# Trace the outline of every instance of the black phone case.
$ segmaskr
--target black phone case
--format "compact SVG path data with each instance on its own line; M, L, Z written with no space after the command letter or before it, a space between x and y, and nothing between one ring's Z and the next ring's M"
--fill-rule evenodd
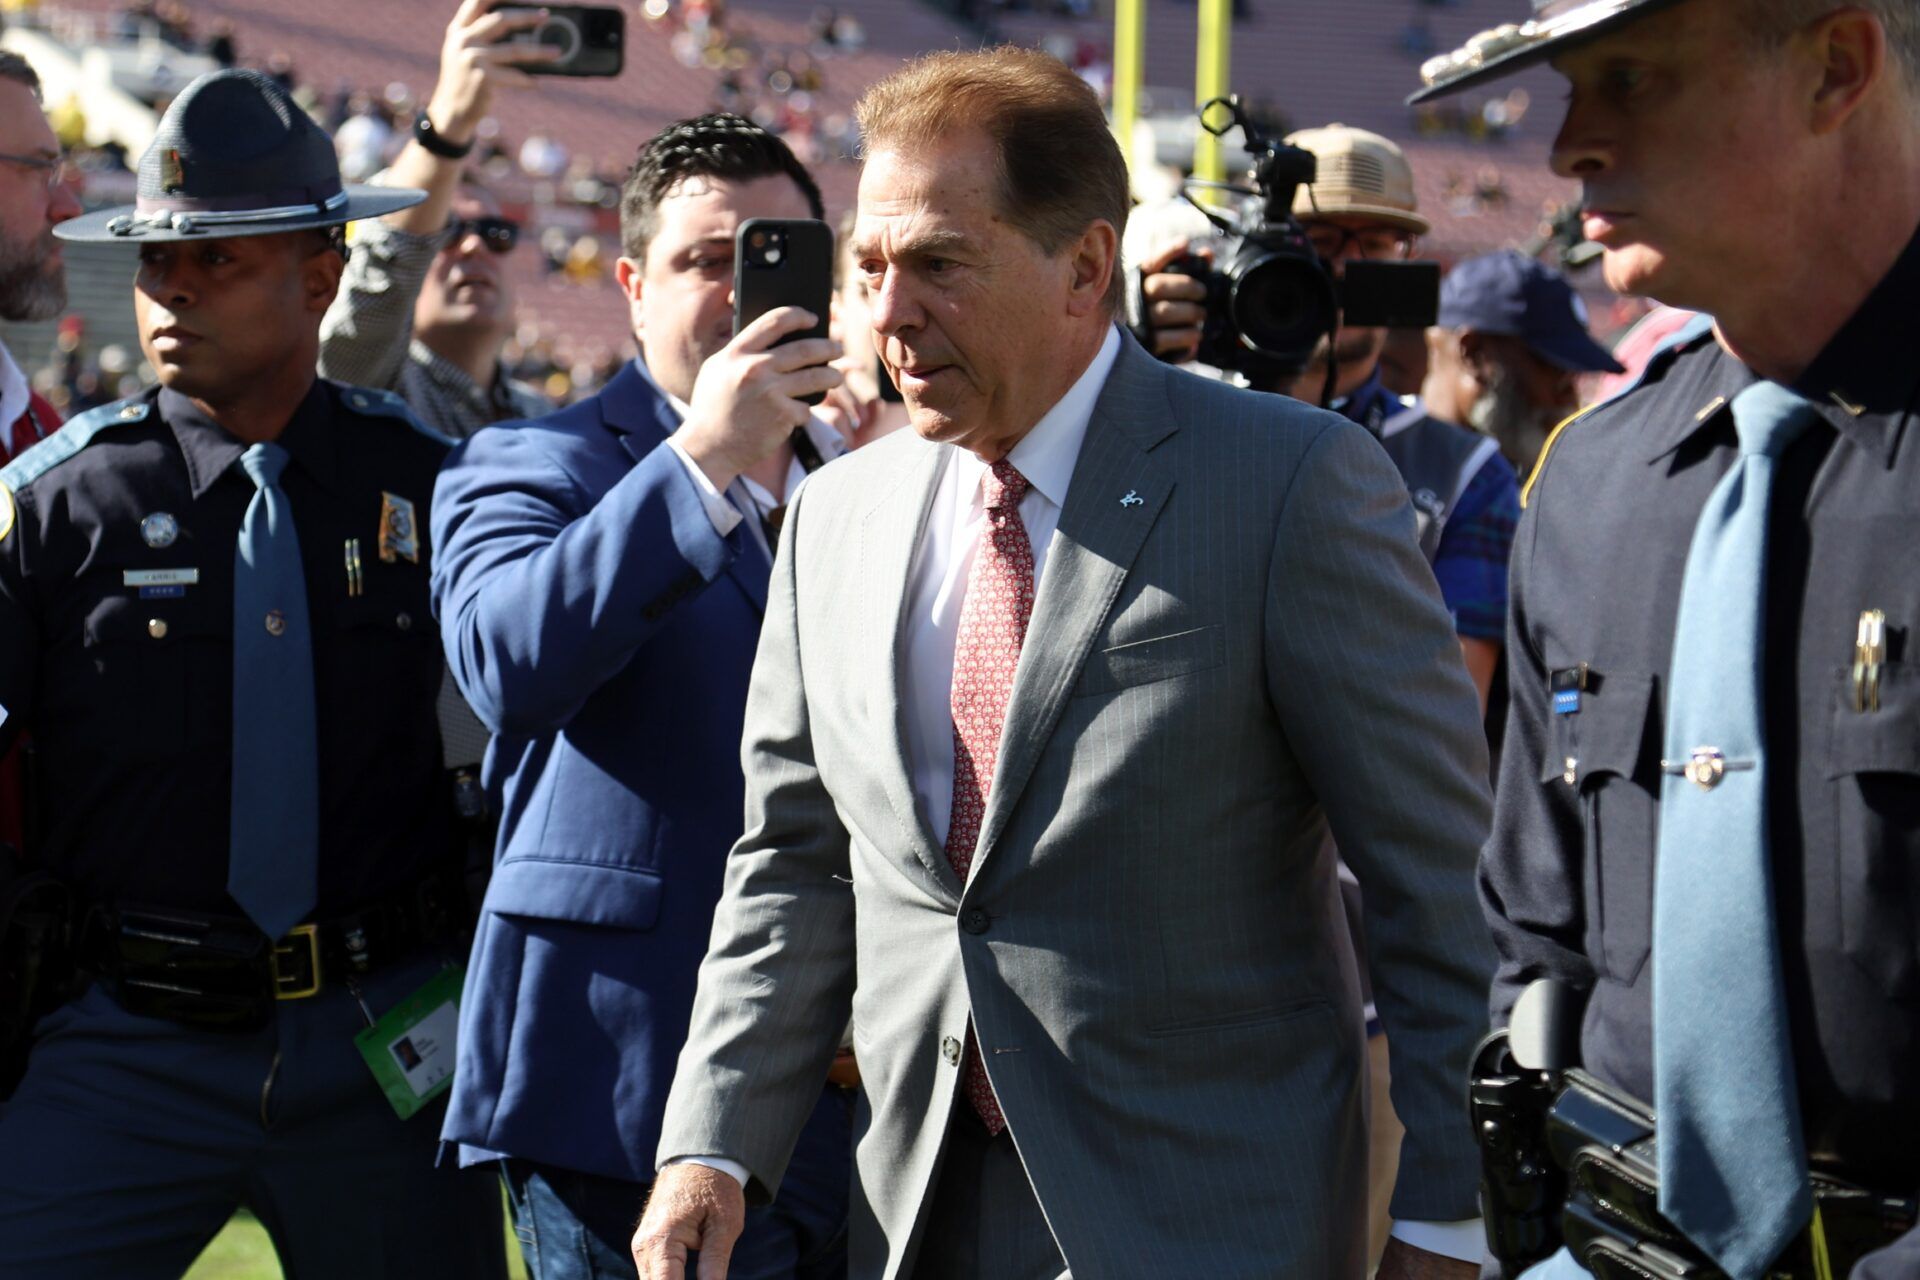
M546 8L552 18L566 17L574 22L583 35L581 47L564 61L550 64L532 63L522 64L519 69L531 75L605 78L618 77L624 69L625 11L616 6L559 4L542 6L516 3L513 8Z
M829 337L828 323L832 297L833 232L825 222L811 219L749 219L736 230L734 269L734 334L767 312L785 306L800 306L819 318L812 328L785 336L778 345L804 338ZM785 235L786 249L779 264L751 266L746 252L747 238L756 229L779 228ZM824 392L802 398L809 404L821 403Z

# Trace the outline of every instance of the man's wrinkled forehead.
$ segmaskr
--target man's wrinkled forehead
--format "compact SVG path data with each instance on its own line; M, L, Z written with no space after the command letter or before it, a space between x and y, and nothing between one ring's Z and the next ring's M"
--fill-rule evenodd
M1563 76L1617 59L1628 59L1690 50L1704 42L1724 45L1728 42L1723 33L1742 0L1687 0L1677 5L1661 8L1587 41L1581 42L1550 59L1549 65ZM1728 51L1723 46L1714 52L1722 56Z

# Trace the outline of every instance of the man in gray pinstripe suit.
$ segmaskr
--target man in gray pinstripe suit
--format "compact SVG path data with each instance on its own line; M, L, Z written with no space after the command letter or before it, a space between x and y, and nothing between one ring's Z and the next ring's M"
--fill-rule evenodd
M871 90L860 108L868 149L854 240L883 357L902 387L915 426L816 474L788 512L747 709L748 830L735 849L658 1155L663 1168L633 1247L643 1277L722 1276L746 1197L772 1194L850 1011L865 1085L851 1254L854 1276L1042 1280L1175 1274L1356 1280L1365 1270L1365 1074L1359 999L1323 820L1363 880L1377 1000L1393 1044L1394 1100L1408 1130L1394 1208L1405 1229L1381 1266L1382 1277L1475 1275L1472 1219L1476 1163L1460 1099L1492 962L1470 876L1490 816L1477 705L1395 469L1367 432L1330 414L1200 380L1158 363L1114 329L1118 232L1126 216L1125 170L1091 92L1054 58L1005 49L923 58Z

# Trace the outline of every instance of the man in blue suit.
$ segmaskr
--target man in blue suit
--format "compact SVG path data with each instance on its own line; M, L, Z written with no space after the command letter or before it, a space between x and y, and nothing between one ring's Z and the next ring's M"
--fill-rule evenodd
M617 268L642 354L597 396L540 420L480 432L454 453L435 488L433 596L455 680L494 735L486 778L503 811L496 866L476 935L461 1023L461 1056L443 1134L467 1163L499 1160L524 1253L536 1280L626 1279L632 1217L651 1179L663 1108L683 1041L728 851L742 827L743 789L739 750L748 677L758 637L779 513L804 472L794 448L816 465L843 447L800 399L840 383L829 340L775 341L814 323L803 310L784 307L731 334L734 229L748 217L822 217L817 186L782 142L739 117L713 114L673 125L644 145L622 195L623 256ZM732 1262L735 1276L824 1277L844 1274L852 1096L826 1081L780 1200L758 1211Z

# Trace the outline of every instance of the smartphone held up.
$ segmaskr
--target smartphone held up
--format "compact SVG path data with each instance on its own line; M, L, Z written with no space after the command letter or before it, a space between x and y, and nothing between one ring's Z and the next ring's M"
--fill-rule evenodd
M817 318L813 327L786 335L781 342L828 337L832 290L833 234L827 223L812 219L748 219L737 228L734 261L734 331L737 335L743 328L771 310L789 306L801 307ZM824 391L801 398L808 404L820 404Z
M528 16L545 11L545 20L502 41L506 46L522 45L532 49L555 49L558 54L548 60L524 62L520 68L530 75L553 75L583 77L612 77L620 75L624 65L625 17L621 8L606 6L559 4L498 10L503 14Z

